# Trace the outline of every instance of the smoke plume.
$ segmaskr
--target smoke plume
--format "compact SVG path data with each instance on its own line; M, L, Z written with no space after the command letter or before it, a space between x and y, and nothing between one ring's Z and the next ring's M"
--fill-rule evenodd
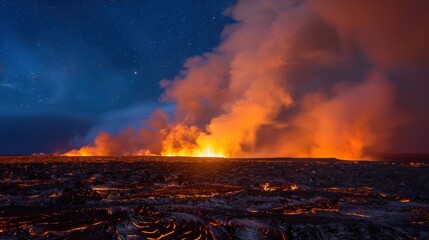
M115 136L102 133L95 139L94 144L66 153L70 155L142 155L151 154L197 156L258 157L284 156L307 157L336 157L344 159L362 159L366 153L390 151L394 142L401 138L400 130L411 124L409 115L420 115L423 109L408 112L400 107L411 105L398 87L403 86L414 89L413 84L422 80L411 81L398 77L416 71L409 66L425 66L425 61L429 55L428 38L429 21L424 13L429 5L420 0L413 5L404 1L348 1L334 0L324 1L242 0L225 12L236 22L225 27L220 45L212 51L188 59L182 71L172 80L163 80L160 85L166 90L160 99L165 102L173 102L176 107L171 117L159 110L137 130L127 129Z

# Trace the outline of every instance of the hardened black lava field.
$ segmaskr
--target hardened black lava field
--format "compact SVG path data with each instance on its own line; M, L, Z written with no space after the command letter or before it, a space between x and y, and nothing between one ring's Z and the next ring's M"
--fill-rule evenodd
M171 157L71 157L49 156L2 156L0 160L0 239L424 239L429 237L429 161L340 161L333 159L222 159Z

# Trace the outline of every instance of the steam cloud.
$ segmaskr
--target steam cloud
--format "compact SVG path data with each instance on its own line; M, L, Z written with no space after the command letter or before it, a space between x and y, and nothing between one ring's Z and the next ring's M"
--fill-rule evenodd
M425 82L421 80L408 80L397 76L407 76L424 68L429 55L429 20L426 14L429 5L425 1L407 2L398 0L388 1L352 1L332 0L322 1L242 0L226 12L237 22L224 28L222 43L213 51L188 59L182 72L173 80L162 80L161 85L165 90L161 100L175 103L176 107L172 117L158 109L140 130L127 129L114 136L103 132L95 139L94 144L69 152L68 155L139 155L152 154L173 155L250 157L261 156L334 157L346 159L363 158L365 153L391 151L392 144L401 139L400 131L413 123L413 116L425 116L426 107L405 110L403 106L413 106L414 102L408 100L397 88L404 87L412 91Z

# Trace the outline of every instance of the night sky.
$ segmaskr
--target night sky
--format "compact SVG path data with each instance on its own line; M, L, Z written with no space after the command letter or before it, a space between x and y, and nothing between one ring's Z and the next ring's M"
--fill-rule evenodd
M112 132L149 115L159 104L158 99L162 91L158 82L163 79L171 79L180 71L185 60L189 57L209 51L219 43L222 30L226 24L233 21L223 15L225 9L232 5L233 1L190 0L182 1L168 0L146 1L14 1L2 0L0 4L0 154L23 154L60 151L71 147L82 141L92 127L99 126Z

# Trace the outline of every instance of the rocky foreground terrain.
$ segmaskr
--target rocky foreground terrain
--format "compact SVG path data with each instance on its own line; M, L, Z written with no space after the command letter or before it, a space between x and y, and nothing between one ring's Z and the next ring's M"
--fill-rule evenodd
M404 161L355 162L330 159L210 159L162 157L89 157L85 158L45 156L0 156L0 239L425 239L429 238L429 161Z

